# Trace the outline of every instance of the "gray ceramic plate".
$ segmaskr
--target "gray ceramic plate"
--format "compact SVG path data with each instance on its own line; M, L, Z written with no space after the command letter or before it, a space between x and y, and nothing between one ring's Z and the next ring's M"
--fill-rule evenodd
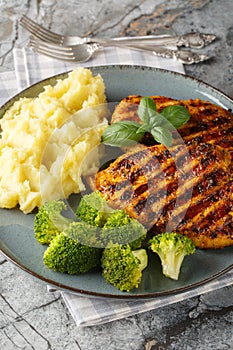
M45 248L36 242L33 232L33 214L25 215L16 209L10 210L0 209L0 249L4 255L20 268L43 281L63 290L71 291L75 293L96 296L120 298L146 298L180 292L197 286L207 282L230 270L233 266L233 246L218 250L197 250L194 255L186 257L178 281L173 281L162 276L159 260L154 256L144 274L142 282L139 288L129 293L123 293L111 286L106 284L98 270L79 276L70 276L66 274L56 273L46 268L43 263L43 253ZM105 81L107 97L109 102L116 102L129 94L152 95L162 95L180 99L201 98L229 109L233 110L233 101L222 93L204 83L183 75L167 71L152 68L135 66L104 66L92 68L94 73L100 73ZM55 83L58 78L64 78L67 74L60 75L47 79L32 86L20 93L3 106L0 111L0 118L13 102L21 97L34 97L42 90L44 85Z

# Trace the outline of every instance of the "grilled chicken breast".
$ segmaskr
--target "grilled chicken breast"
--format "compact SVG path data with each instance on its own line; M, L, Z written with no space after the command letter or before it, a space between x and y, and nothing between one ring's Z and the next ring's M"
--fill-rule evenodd
M191 238L198 248L220 248L233 244L233 178L232 174L233 152L233 119L230 111L201 100L187 100L179 101L159 96L153 97L159 111L169 105L179 104L187 107L191 115L190 121L177 130L184 142L177 142L168 149L164 146L156 143L148 133L143 141L144 145L133 147L115 160L105 169L96 174L96 187L112 207L124 209L133 217L139 220L148 230L151 235L168 231L175 231L186 235ZM112 122L123 120L130 120L139 121L137 109L141 96L131 96L121 101L113 113Z

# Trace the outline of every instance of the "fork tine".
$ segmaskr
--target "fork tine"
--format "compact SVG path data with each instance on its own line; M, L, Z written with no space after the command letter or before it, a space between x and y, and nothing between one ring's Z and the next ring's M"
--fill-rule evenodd
M74 61L75 59L74 55L72 53L70 54L66 53L58 52L52 49L46 48L42 46L32 44L32 45L29 46L35 51L39 53L41 53L50 57L61 60Z
M52 38L57 39L61 39L59 38L64 37L62 35L55 33L47 29L39 24L35 22L31 19L24 15L20 20L20 23L24 24L36 29L40 32L48 35Z
M67 56L61 55L58 54L53 52L49 52L49 51L42 48L37 47L33 47L32 45L33 50L38 53L40 53L52 58L65 61L75 61L75 57L71 56Z
M45 42L38 40L33 37L30 37L29 42L29 46L33 46L42 48L46 50L52 51L63 54L67 54L68 55L72 53L73 52L72 47L66 46L61 46L54 43L49 42Z
M32 34L40 39L44 41L50 41L55 42L58 44L62 42L63 38L63 36L56 33L54 33L38 24L27 17L25 16L23 16L20 20L20 24L27 30Z
M54 58L64 60L70 61L74 61L75 60L75 56L73 52L72 48L66 47L62 47L55 45L47 43L41 42L32 38L31 38L29 42L29 46L34 50L37 52L41 53Z

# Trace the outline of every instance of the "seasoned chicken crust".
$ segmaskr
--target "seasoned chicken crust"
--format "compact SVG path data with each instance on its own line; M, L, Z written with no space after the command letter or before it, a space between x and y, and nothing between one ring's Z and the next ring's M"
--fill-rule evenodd
M152 235L170 230L187 235L200 248L221 248L233 244L233 154L233 120L231 112L209 102L198 99L192 100L176 100L161 96L151 96L155 101L158 111L169 105L185 105L191 114L190 120L177 130L183 140L183 144L178 143L168 149L164 146L156 143L150 135L146 135L141 146L128 150L105 169L96 174L96 187L113 208L123 208L132 216L144 224ZM132 120L140 122L137 111L141 96L128 96L117 105L112 117L111 123L123 120Z

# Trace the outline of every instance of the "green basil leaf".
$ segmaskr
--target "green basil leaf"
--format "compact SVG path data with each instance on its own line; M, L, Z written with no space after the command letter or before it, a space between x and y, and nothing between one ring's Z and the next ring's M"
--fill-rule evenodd
M162 115L177 129L188 121L190 117L190 114L187 108L183 106L177 106L169 106L164 108L160 113Z
M151 128L146 124L144 124L140 125L140 126L137 130L137 131L135 132L140 133L150 132Z
M156 105L153 99L149 97L143 97L140 101L138 109L138 115L139 117L144 123L149 125L150 123L151 118L153 118L153 116L157 110L156 107Z
M132 121L125 121L114 123L105 129L102 135L102 142L109 145L116 146L129 146L141 140L145 132L150 132L156 141L167 146L172 146L172 132L174 128L178 128L184 124L189 120L190 116L188 109L183 106L173 106L165 107L160 114L157 110L156 105L153 99L149 97L143 97L138 107L138 115L142 122L142 124Z
M169 128L171 128L172 127L170 122L162 115L160 113L156 112L151 118L150 123L149 125L150 129L154 129L158 127Z
M128 146L132 145L136 142L140 141L145 132L146 131L143 131L139 133L137 132L141 125L137 122L129 121L125 120L127 121L117 122L112 124L107 127L104 131L102 135L102 143L113 146Z
M160 127L158 127L156 128L151 130L151 133L155 140L160 143L168 147L172 145L172 132L171 134L170 130Z

